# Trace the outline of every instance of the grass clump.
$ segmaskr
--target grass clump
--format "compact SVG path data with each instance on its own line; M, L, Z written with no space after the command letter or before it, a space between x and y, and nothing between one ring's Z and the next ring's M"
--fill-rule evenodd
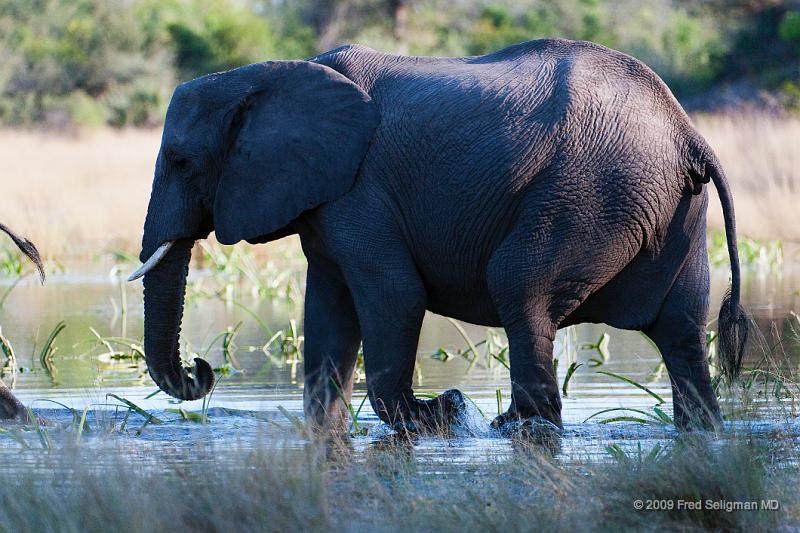
M681 436L666 453L631 456L617 456L617 464L607 469L604 475L609 485L618 488L609 492L603 503L603 513L609 521L623 527L641 527L647 524L647 516L657 523L670 524L681 529L735 530L776 526L781 518L780 511L763 508L768 500L780 500L789 494L777 481L782 477L782 472L769 470L769 451L764 444L742 437L717 441L701 434ZM655 502L656 509L632 510L635 500ZM744 510L740 507L750 506L754 501L756 509Z
M766 444L738 434L718 441L706 435L688 435L655 450L612 453L607 461L591 462L556 459L528 441L514 440L507 456L499 455L486 462L465 464L448 455L446 447L435 457L423 454L419 459L414 441L396 436L369 441L354 448L348 439L329 443L312 442L298 447L238 449L227 444L224 451L207 442L191 446L191 458L166 447L137 449L129 443L122 449L117 441L93 442L84 438L85 444L24 457L28 472L0 470L0 522L13 531L148 531L170 529L213 531L247 530L270 531L529 531L532 527L556 531L574 531L665 528L730 530L788 527L795 523L797 503L792 490L798 480L798 469L778 457ZM635 510L635 500L742 502L778 500L780 509L735 510L717 509Z

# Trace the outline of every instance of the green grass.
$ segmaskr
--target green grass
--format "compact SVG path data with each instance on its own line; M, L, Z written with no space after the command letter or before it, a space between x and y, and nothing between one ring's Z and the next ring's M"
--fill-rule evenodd
M270 257L262 261L257 259L252 247L243 245L225 246L201 240L199 244L202 254L194 260L201 269L201 275L188 286L189 297L220 298L227 301L237 300L245 296L283 302L291 304L302 303L304 294L304 284L305 260L294 252L286 250L278 253L278 257Z
M784 257L783 250L783 242L779 240L760 240L738 235L737 244L739 259L742 266L751 270L767 272L776 272L782 270ZM726 268L729 264L729 254L724 230L718 230L710 233L708 240L708 247L709 261L712 267Z

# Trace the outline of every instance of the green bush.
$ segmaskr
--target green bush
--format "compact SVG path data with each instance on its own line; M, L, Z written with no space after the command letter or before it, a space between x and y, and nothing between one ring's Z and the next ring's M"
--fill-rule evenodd
M789 11L782 17L778 27L778 32L781 39L785 41L796 45L800 48L800 10L795 10Z
M611 46L616 45L617 37L608 19L608 14L600 0L563 0L559 2L541 3L531 8L514 14L509 7L498 4L491 4L484 7L474 25L469 31L467 50L470 54L484 54L526 40L548 37L562 37L579 40L588 40Z
M472 55L479 55L498 50L509 45L530 39L531 34L523 21L515 20L507 9L501 6L489 5L484 8L480 17L476 22L470 33L470 38L467 49L468 53Z
M182 80L192 79L198 76L270 59L297 58L308 57L315 53L316 36L312 28L301 21L296 12L287 7L280 17L272 18L254 13L254 4L233 0L139 0L134 8L144 39L146 52L165 48L170 51L178 78Z
M148 57L142 52L143 42L130 2L123 0L75 0L68 2L53 0L1 0L0 10L0 46L4 50L0 78L0 118L4 123L14 125L37 123L60 125L71 122L92 125L108 120L119 125L129 124L116 122L110 108L104 108L108 94L134 92L144 82L157 86L159 92L165 91L172 82L172 69L160 56Z
M66 107L67 113L73 122L89 127L97 127L107 122L108 116L108 111L103 102L93 98L81 90L78 90L71 93L66 100Z
M117 127L154 125L162 121L165 105L176 82L208 73L268 59L309 56L314 53L315 34L297 16L289 16L274 26L268 19L255 13L255 5L237 0L70 0L0 0L0 121L7 125L41 124L58 127L71 123L92 126L104 123Z
M646 30L625 45L623 49L645 62L658 73L678 96L691 96L708 89L722 73L722 58L727 52L719 31L713 21L696 17L683 10L673 10L658 20L652 20L651 24L643 25Z
M720 59L726 51L716 26L710 18L692 14L685 10L665 5L659 10L653 10L646 4L623 2L615 4L598 0L561 0L554 2L537 2L527 8L502 4L490 4L484 7L470 29L466 32L469 36L466 47L469 54L484 54L521 41L545 37L563 37L571 39L593 41L631 54L643 60L662 76L678 95L690 95L707 89L720 73Z
M256 16L251 12L226 1L200 6L195 2L189 4L190 8L182 13L201 13L193 19L189 16L183 16L166 24L169 41L175 56L175 64L181 79L190 79L211 72L220 71L263 60L275 55L276 36L266 19Z
M632 54L652 67L681 99L708 90L714 85L746 78L749 82L782 94L791 107L796 99L794 88L800 68L800 9L787 0L768 2L754 0L411 0L201 0L0 0L0 124L12 125L109 124L120 127L159 124L176 82L258 61L311 57L325 47L348 42L360 42L383 50L424 55L466 55L485 54L525 40L548 37L590 40ZM404 6L403 29L399 31L398 6Z
M800 83L789 80L785 80L781 85L781 95L784 101L784 104L787 109L795 113L800 113Z

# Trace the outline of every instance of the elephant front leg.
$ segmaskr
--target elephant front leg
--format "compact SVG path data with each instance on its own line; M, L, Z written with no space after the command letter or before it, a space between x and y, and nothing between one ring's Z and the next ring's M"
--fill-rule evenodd
M416 271L410 269L405 271L377 272L360 272L353 282L353 289L363 334L365 370L371 406L380 419L397 430L422 431L438 431L447 428L464 408L464 396L458 391L448 391L435 399L427 400L416 400L413 391L413 377L419 334L425 311L426 293Z
M334 265L322 264L309 263L307 282L304 324L305 343L304 354L304 408L307 422L312 428L343 432L347 428L348 414L347 403L351 400L354 368L361 337L358 320L351 295Z

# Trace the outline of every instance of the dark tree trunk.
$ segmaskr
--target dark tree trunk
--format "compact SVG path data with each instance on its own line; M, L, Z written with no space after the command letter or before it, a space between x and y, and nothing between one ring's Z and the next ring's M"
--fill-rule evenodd
M320 10L315 18L315 27L317 31L319 52L323 52L333 48L340 44L339 42L341 30L349 10L350 6L349 0L333 0L327 4L327 9Z
M408 11L409 0L389 0L390 8L393 25L393 35L398 44L398 52L404 55L408 53L407 33Z

